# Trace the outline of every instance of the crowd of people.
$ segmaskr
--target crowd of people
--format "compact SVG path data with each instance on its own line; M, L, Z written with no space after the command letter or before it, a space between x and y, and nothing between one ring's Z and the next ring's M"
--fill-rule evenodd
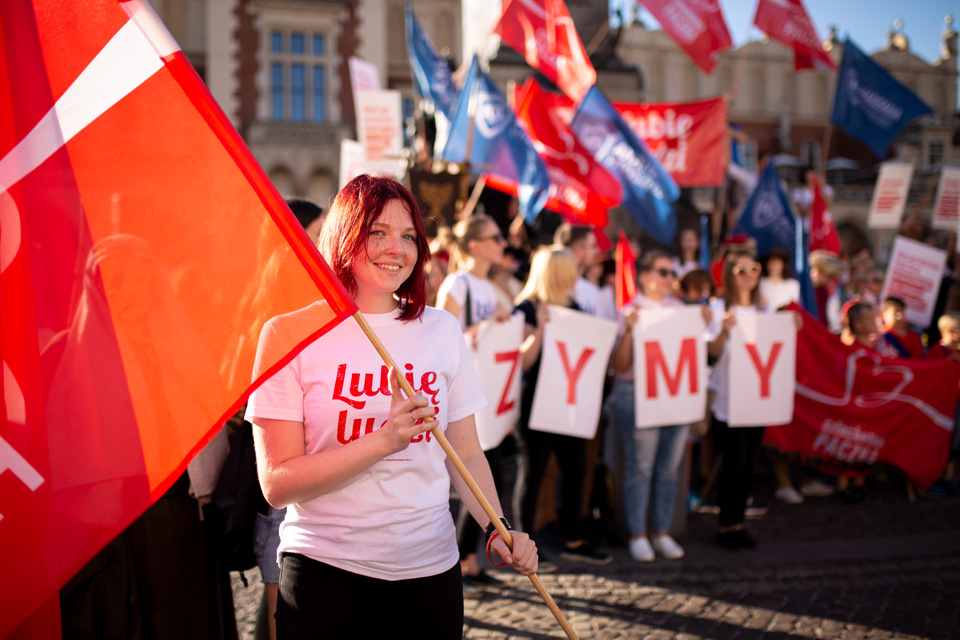
M776 311L801 297L785 251L758 256L750 238L730 236L712 270L699 267L699 230L680 229L676 248L645 247L634 237L638 294L616 310L614 256L600 251L595 228L563 222L550 229L525 226L520 219L474 212L428 234L413 195L392 178L359 176L339 193L328 212L306 200L289 201L292 209L390 353L407 368L378 375L383 365L355 323L346 321L312 343L256 391L236 423L251 429L260 487L266 500L257 516L253 543L264 586L262 638L308 637L320 626L338 637L380 637L401 626L435 625L423 637L460 638L464 599L504 585L480 559L511 565L522 575L557 571L559 561L599 566L612 562L611 546L625 545L634 561L680 560L686 552L672 534L680 510L718 512L716 543L729 550L752 549L757 543L745 527L747 515L764 513L753 494L756 469L766 464L775 471L776 499L791 505L836 494L849 503L872 502L868 478L795 465L780 454L760 452L763 428L730 428L728 338L739 317ZM884 275L868 251L847 257L817 251L809 257L819 316L843 340L894 358L960 358L960 322L953 285L960 285L960 267L952 248L934 327L908 327L902 299L880 297ZM611 354L599 428L592 439L533 430L530 420L550 304L617 321L620 329ZM698 305L707 331L710 379L706 417L701 423L635 427L633 327L648 309ZM470 355L483 323L503 322L518 314L523 318L520 413L510 435L498 446L484 452L477 438L474 416L486 403ZM514 539L509 548L444 452L431 441L431 429L439 426ZM205 542L212 581L208 618L223 632L206 636L232 637L225 620L231 611L208 536ZM104 592L102 580L80 584L64 610L65 630L74 620L88 621ZM950 461L935 486L918 488L929 497L959 493L955 465L959 430L955 428ZM290 321L297 322L310 308L268 321L261 338L261 348ZM175 499L204 494L186 475L175 487ZM401 394L399 376L415 382L415 395ZM904 233L928 235L911 220ZM374 598L382 614L369 616L367 603ZM419 616L420 604L430 601L431 617ZM131 555L113 544L107 553ZM809 320L795 313L797 330ZM100 554L100 569L114 561Z

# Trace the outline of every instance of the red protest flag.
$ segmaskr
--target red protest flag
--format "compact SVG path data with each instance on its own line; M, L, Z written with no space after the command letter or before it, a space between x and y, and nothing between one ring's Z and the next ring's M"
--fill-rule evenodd
M712 73L719 59L719 53L732 47L732 41L719 4L719 0L637 0L647 8L668 35L688 54L698 67L708 74Z
M620 203L621 188L617 179L595 160L590 152L582 146L569 128L568 123L574 107L573 102L564 96L542 90L534 79L530 78L515 90L514 107L518 119L545 163L550 180L549 199L545 207L560 214L575 224L589 224L601 229L606 226L608 209ZM487 177L488 183L500 190L515 193L517 186L491 175Z
M631 301L635 298L637 277L636 272L636 258L623 231L618 229L618 240L615 252L615 294L617 311L620 311Z
M563 0L506 0L503 5L501 18L493 30L512 48L523 54L529 65L542 73L574 101L579 101L590 87L596 82L596 73L579 37L572 19Z
M260 355L262 378L273 374L300 348L355 311L353 302L321 258L147 2L103 0L78 3L1 1L0 9L0 110L9 115L0 121L0 352L3 366L4 409L0 416L0 548L18 550L0 557L0 597L6 613L0 617L0 637L5 637L94 555L160 496L249 394L259 331L269 318L309 306L314 313L310 324L284 327L280 350Z
M830 56L823 48L816 30L801 0L759 0L754 20L754 25L773 39L794 50L795 56L795 70L812 69L826 69L835 70L836 66Z
M789 309L806 316L797 337L796 370L796 391L793 423L766 428L763 442L786 453L797 455L806 462L819 461L826 469L860 471L882 461L897 466L920 488L929 487L940 476L947 459L960 378L960 364L952 360L927 361L884 357L860 345L846 346L821 323L814 320L794 303Z
M813 186L813 196L811 208L811 232L809 242L809 251L823 249L839 255L844 251L835 225L821 193L819 181L815 179Z

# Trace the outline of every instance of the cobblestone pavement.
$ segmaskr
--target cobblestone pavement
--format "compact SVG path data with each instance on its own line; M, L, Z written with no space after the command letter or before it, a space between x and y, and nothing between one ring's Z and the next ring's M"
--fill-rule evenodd
M713 543L715 515L696 515L689 517L685 533L677 537L688 553L683 560L670 562L659 558L649 565L632 561L625 547L610 548L615 562L602 568L560 562L560 572L540 576L543 583L581 639L697 640L810 638L844 640L946 640L960 637L960 498L907 500L904 486L897 485L877 492L881 503L856 506L845 505L836 498L814 498L797 507L775 503L765 488L771 512L748 525L760 544L755 551L727 552ZM502 591L484 593L480 600L466 600L464 638L517 639L566 637L528 579L504 570L492 570L508 584ZM261 587L257 577L246 590L235 579L238 626L242 638L251 638Z

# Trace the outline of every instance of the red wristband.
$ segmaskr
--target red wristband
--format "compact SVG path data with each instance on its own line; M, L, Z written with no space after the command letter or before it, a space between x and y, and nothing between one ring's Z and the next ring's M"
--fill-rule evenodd
M508 565L509 563L505 561L501 563L498 563L492 560L490 552L491 544L498 535L499 537L499 531L494 531L490 537L487 542L486 549L486 554L488 559L494 566L498 567L502 567Z

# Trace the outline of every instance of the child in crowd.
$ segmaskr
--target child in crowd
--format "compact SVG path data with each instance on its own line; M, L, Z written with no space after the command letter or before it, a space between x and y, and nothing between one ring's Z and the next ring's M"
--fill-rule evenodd
M893 296L889 296L882 302L881 313L883 328L877 350L883 355L893 357L924 358L924 348L919 334L910 329L905 317L906 303L900 298Z
M929 348L926 358L934 360L949 359L960 361L960 312L947 312L938 319L937 326L941 335L941 341ZM954 495L960 494L960 485L957 481L957 459L960 455L960 402L954 415L954 421L949 456L942 478L925 492L929 495L938 496L947 494Z

